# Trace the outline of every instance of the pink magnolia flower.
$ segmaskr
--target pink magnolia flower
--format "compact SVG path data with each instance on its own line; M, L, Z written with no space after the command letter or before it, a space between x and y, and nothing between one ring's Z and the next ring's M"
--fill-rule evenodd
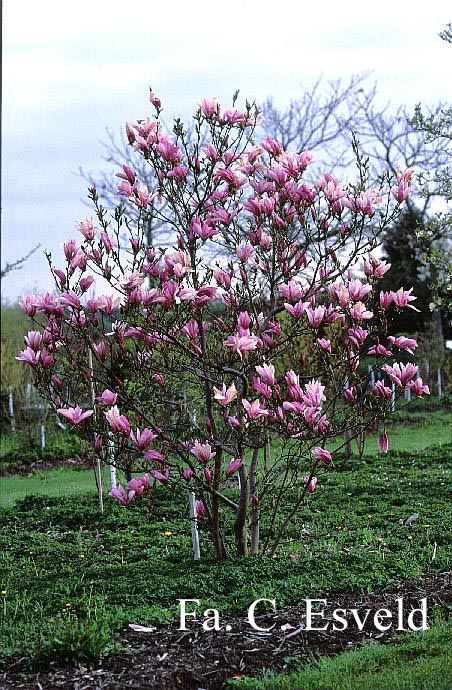
M284 307L291 317L297 320L301 317L306 310L308 303L306 302L299 301L292 305L289 303L284 303ZM308 318L309 320L309 315Z
M254 390L267 399L269 399L273 396L272 388L268 386L258 377L253 376L252 383Z
M207 484L208 485L210 486L212 482L213 476L211 471L208 467L204 467L203 470L204 477Z
M93 225L92 219L84 219L86 220L76 223L77 228L85 238L88 241L92 241L96 234L97 229Z
M356 388L353 386L348 388L344 388L343 393L344 391L344 396L348 402L352 404L356 402L358 397Z
M392 336L388 336L388 340L396 347L399 349L404 350L412 354L414 349L418 348L418 344L415 339L407 338L403 336L396 337Z
M122 434L128 437L130 436L130 424L126 416L120 414L117 406L115 404L112 408L104 413L107 420L110 426L114 431Z
M232 351L237 353L242 360L247 358L248 352L255 350L258 346L261 341L256 336L248 335L241 336L237 334L238 335L230 335L223 343L225 347L230 347Z
M93 348L96 352L98 356L101 361L105 361L107 353L107 349L106 345L104 341L101 341L101 342L97 344L93 344Z
M420 311L409 303L417 299L416 297L411 295L413 288L411 288L406 292L402 286L397 292L391 291L393 302L398 308L403 308L408 307L416 311Z
M324 401L326 401L326 397L324 394L325 388L320 381L316 380L312 380L305 385L305 390L301 395L303 403L306 407L311 407L320 410Z
M383 399L388 399L392 396L392 391L390 387L386 386L382 380L376 382L375 387L372 392L377 396Z
M351 300L355 302L362 300L372 289L371 285L363 284L360 280L351 280L348 284L348 290Z
M30 295L25 295L22 300L19 304L22 309L27 315L27 316L32 317L36 315L37 309L37 305L35 304L36 300L36 296Z
M221 405L225 407L231 404L233 400L237 397L238 393L234 383L227 389L225 384L223 383L221 390L213 386L214 396L215 400Z
M130 491L127 493L123 486L120 484L111 490L108 495L113 498L115 498L121 502L125 506L129 505L133 499L135 495L135 491Z
M263 416L268 416L269 413L268 410L263 407L258 399L254 400L251 404L247 399L243 399L242 404L251 420L256 420Z
M385 431L380 434L378 444L379 451L384 454L387 454L389 445L389 440L386 431Z
M214 451L209 443L202 444L196 439L190 451L197 459L200 463L207 464L215 455Z
M161 100L155 93L152 89L151 90L150 88L149 99L151 103L157 110L161 108Z
M404 202L408 196L409 192L409 186L413 172L413 168L408 168L403 171L397 171L398 187L391 189L391 193L399 205Z
M392 354L392 352L388 350L385 346L380 343L378 338L377 337L377 342L370 348L369 349L367 353L368 355L372 355L378 357L390 357Z
M210 99L202 99L200 106L201 111L205 118L209 120L216 116L219 111L218 101L214 98Z
M412 363L408 363L405 365L401 363L395 363L391 366L389 365L385 365L381 368L388 374L389 377L397 386L404 387L410 382L418 371L418 366Z
M271 137L269 135L260 141L260 146L268 153L276 157L280 155L283 151L282 145Z
M67 419L70 424L76 426L82 423L93 414L93 410L88 410L82 413L82 409L78 406L74 408L61 408L57 410L59 414Z
M56 275L60 283L61 288L62 287L66 284L67 280L65 273L61 270L57 268L53 269L54 274Z
M318 347L324 352L328 354L331 354L332 350L331 349L331 341L328 339L322 338L318 338L316 342L317 342Z
M358 326L348 329L348 339L355 345L358 349L360 346L366 339L370 332Z
M128 483L128 487L135 492L136 496L140 496L146 491L150 489L150 482L149 477L146 473L143 477L133 478Z
M144 459L149 460L147 461L163 462L165 461L165 457L163 454L156 450L152 449L152 450L145 451L143 455Z
M27 349L21 351L18 357L14 357L22 362L26 362L28 364L33 368L38 366L41 356L41 352L36 352L29 347L25 348Z
M136 271L132 273L126 273L122 279L118 282L127 290L132 290L135 288L139 287L143 284L144 280L144 276Z
M196 500L195 503L196 515L199 517L204 517L206 514L206 508L204 502L201 500Z
M143 450L147 448L157 437L150 429L144 428L141 432L137 427L136 433L130 432L130 437L132 441L136 445L139 450Z
M187 482L193 476L193 472L191 469L187 468L185 468L182 472L182 476Z
M244 263L249 262L255 256L255 251L250 243L246 242L237 247L236 252L239 259Z
M244 466L244 461L240 458L234 458L230 463L227 469L226 470L226 474L228 478L232 476L238 469Z
M126 165L122 165L124 173L116 173L115 176L123 180L127 181L130 185L134 185L134 184L136 180L136 174L133 169Z
M369 254L367 258L364 262L364 271L366 276L371 277L380 278L391 268L391 264L383 260L378 259L371 254Z
M391 292L387 292L381 291L380 294L380 305L382 309L388 309L389 307L393 302L393 293Z
M316 329L319 328L323 321L325 314L325 306L319 306L314 309L308 307L305 309L308 320L309 326Z
M42 334L38 331L29 331L27 335L24 339L27 346L36 352L40 349L42 338Z
M171 142L168 138L164 136L160 140L155 149L156 153L157 153L166 161L172 163L179 163L182 157L182 153L178 146Z
M105 389L102 393L100 397L97 398L99 402L100 402L105 405L112 406L116 405L117 399L117 394L112 391L108 389Z
M312 452L313 456L318 460L322 461L326 464L330 464L332 461L332 456L330 452L323 448L319 447L315 447Z
M228 416L227 419L228 422L232 428L237 429L241 428L242 425L241 424L238 418L234 416Z
M360 302L356 302L350 310L350 314L351 318L358 321L371 319L373 316L373 312L366 310L364 303Z
M269 386L273 386L275 383L275 368L273 364L268 365L264 364L261 366L256 366L255 368L260 377L263 382Z
M318 481L317 477L314 476L310 478L310 475L305 475L303 481L307 488L306 487L307 492L311 493L315 493L316 487Z
M430 391L428 386L423 384L422 378L420 377L415 380L416 381L411 382L408 386L412 393L419 397L425 394L430 395Z
M167 485L169 478L170 473L168 468L167 468L162 471L156 470L152 470L150 471L150 475L155 479L165 485Z
M87 276L85 277L80 279L79 284L80 288L84 294L89 288L90 288L94 281L94 278L91 276Z

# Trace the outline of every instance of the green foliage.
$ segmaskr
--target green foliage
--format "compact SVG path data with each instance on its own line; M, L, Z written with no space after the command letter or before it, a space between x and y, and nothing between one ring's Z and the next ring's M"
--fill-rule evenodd
M0 469L5 470L12 470L19 465L30 464L37 461L49 459L56 460L73 457L74 455L87 453L88 449L88 445L77 436L68 432L56 432L52 434L48 434L45 448L41 448L38 444L38 430L35 433L36 438L34 444L26 443L22 433L3 435L0 440Z

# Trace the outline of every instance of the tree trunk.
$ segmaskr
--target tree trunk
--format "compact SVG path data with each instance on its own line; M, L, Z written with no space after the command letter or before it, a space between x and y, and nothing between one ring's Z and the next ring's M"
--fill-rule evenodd
M344 433L345 447L345 454L346 458L347 458L351 457L352 453L351 436L350 430L347 429Z
M249 486L244 467L241 467L239 471L241 486L239 504L234 527L236 546L237 555L242 556L248 556L248 540L246 520L249 500Z
M252 501L252 514L251 537L251 547L250 551L253 556L259 552L260 530L260 516L259 505L254 501ZM259 449L257 448L253 450L250 474L250 496L257 495L257 471L259 455Z
M215 553L215 557L218 562L224 561L227 558L223 540L221 535L219 509L219 500L217 496L213 494L212 498L211 509L212 524L211 525L213 542Z

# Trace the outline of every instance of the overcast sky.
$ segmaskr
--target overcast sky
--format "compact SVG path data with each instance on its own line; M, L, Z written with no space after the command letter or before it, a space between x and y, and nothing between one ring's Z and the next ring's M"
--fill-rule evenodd
M187 121L202 97L217 97L223 107L230 104L232 93L239 88L244 99L261 101L271 94L281 106L300 95L300 84L312 84L321 73L325 79L344 78L369 70L378 84L378 98L396 105L432 104L451 99L450 47L436 36L452 18L449 0L410 3L385 0L366 4L363 0L324 0L310 3L300 0L230 0L216 3L203 0L176 0L138 3L110 0L81 0L71 3L55 0L3 0L2 217L2 266L26 254L39 241L42 247L20 271L10 273L2 284L2 299L13 300L27 292L52 288L42 249L50 249L57 258L61 241L77 236L73 224L90 213L82 202L87 186L77 173L79 166L94 173L107 167L102 161L105 128L119 133L125 122L152 114L148 98L149 84L163 100L166 121L179 114Z

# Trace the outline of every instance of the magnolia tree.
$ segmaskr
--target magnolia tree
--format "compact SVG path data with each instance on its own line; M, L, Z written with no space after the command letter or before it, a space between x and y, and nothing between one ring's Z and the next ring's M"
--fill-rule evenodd
M362 162L358 159L359 181L346 187L328 172L311 187L302 179L313 158L310 152L291 153L270 137L254 140L259 117L255 107L221 109L215 100L203 100L194 117L196 135L189 144L180 120L170 135L160 123L160 99L150 93L156 116L126 124L129 145L151 165L157 188L148 190L129 165L120 170L118 193L134 203L140 214L132 221L120 203L112 215L103 208L95 188L89 189L97 220L87 219L76 224L81 237L64 243L64 262L59 268L48 257L57 288L54 294L23 297L23 309L40 327L26 335L26 348L18 357L33 368L38 389L102 460L141 474L109 494L126 506L142 499L155 484L184 486L196 493L198 512L207 519L217 560L226 556L227 537L223 529L233 522L237 554L274 553L290 521L320 483L322 473L333 461L331 447L340 448L345 432L349 438L381 425L380 449L386 453L389 441L383 425L393 397L408 388L418 397L427 392L413 362L402 363L417 345L413 339L388 335L391 311L412 307L411 289L380 293L378 283L390 266L373 255L377 232L393 220L407 196L411 170L400 172L393 186L386 177L379 188L367 188ZM146 245L145 232L151 211L176 230L177 245L166 250ZM359 367L360 355L372 356L381 375L373 386ZM109 284L104 295L87 298L97 275ZM221 249L218 264L206 259L213 243ZM259 534L260 516L265 513L265 540Z

